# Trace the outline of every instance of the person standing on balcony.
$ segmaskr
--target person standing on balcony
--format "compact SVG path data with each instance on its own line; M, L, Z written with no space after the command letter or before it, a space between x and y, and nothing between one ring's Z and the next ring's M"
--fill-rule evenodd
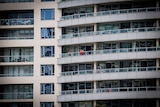
M71 56L72 53L69 49L68 54L68 56Z
M80 49L80 55L84 55L84 50L82 49Z

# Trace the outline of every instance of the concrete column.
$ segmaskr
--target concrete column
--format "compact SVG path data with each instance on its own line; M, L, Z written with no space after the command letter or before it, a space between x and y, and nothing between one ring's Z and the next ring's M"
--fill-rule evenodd
M94 12L97 12L97 5L94 5Z
M96 90L96 81L94 81L94 90Z
M156 39L156 46L157 48L160 47L159 43L160 45L159 41L160 41L159 39ZM159 66L159 60L157 58L158 61L156 63L158 64L157 68Z
M97 66L96 68L97 64L98 63L94 62L94 71L96 71L96 70ZM94 42L94 53L95 53L97 46L96 42L95 44Z
M136 42L135 40L132 44L132 48L136 48Z
M157 0L156 3L156 7L159 7L159 0Z
M98 12L97 11L97 5L94 5L94 13ZM98 31L97 30L97 26L98 25L94 24L94 32Z
M97 43L92 44L94 45L94 51L96 51L97 47Z
M62 15L62 9L57 10L60 11L58 13L58 17L57 17L59 21L61 19Z
M156 67L159 67L159 59L156 59Z
M159 27L159 20L157 18L156 23L156 27Z
M93 107L96 107L96 101L94 99L93 103Z
M156 27L159 27L159 20L157 18L156 23ZM159 0L157 0L156 3L156 7L159 7Z
M159 79L156 79L156 86L160 86L160 84Z
M158 78L156 81L156 86L159 87L160 86L160 82ZM156 103L156 107L160 107L159 100L157 98Z
M96 93L96 86L97 88L96 84L97 85L95 80L94 83L94 93ZM96 101L94 99L93 103L93 107L96 107Z
M94 32L98 31L97 30L97 24L94 24Z
M160 107L159 100L157 98L156 103L156 107Z
M97 63L95 61L94 64L94 70L96 70L97 66L96 68Z

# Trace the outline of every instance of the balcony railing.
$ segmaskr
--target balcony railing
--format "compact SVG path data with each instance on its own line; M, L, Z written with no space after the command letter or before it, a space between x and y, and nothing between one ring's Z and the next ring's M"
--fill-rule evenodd
M33 25L34 23L34 19L32 18L25 18L23 19L0 19L0 25Z
M62 90L61 95L74 94L79 94L92 93L94 92L94 89L84 89L80 90L73 90L63 91Z
M33 39L35 37L32 35L20 36L21 35L17 36L2 36L1 35L0 40L13 40L26 39Z
M134 72L149 71L160 71L160 67L131 67L127 68L113 68L103 69L91 70L87 70L75 71L71 71L63 72L62 71L61 76L70 76L79 75L94 74L98 74L111 73L126 72Z
M16 56L0 56L0 62L33 62L33 55L24 55L18 56L14 55Z
M79 94L87 94L90 93L88 94L93 93L104 93L108 94L105 92L131 92L146 91L160 91L160 87L159 86L155 87L157 86L146 87L148 86L144 87L125 87L111 88L105 88L91 89L77 90L72 90L62 91L61 94L62 95Z
M15 77L28 76L33 76L33 73L29 73L31 74L0 74L0 77Z
M159 91L160 87L158 86L159 87L154 86L152 87L126 87L112 88L102 88L96 89L96 92L99 93L103 93L106 92L104 93L109 92L119 92L128 91L126 92L133 91Z
M139 13L146 12L153 12L160 11L160 8L158 7L151 7L149 8L140 8L126 9L114 10L104 11L98 12L94 13L96 12L86 13L77 14L71 15L63 16L62 15L61 20L68 20L80 18L82 18L86 17L84 18L88 17L103 16L108 15L123 14Z
M60 2L63 2L72 1L74 0L60 0Z
M85 51L83 55L80 54L80 52L75 52L63 53L59 56L62 57L69 57L80 56L91 55L104 54L119 53L123 53L136 52L140 52L155 51L160 51L160 47L142 47L138 48L127 48L113 49L100 50L92 51Z
M94 36L98 36L108 34L115 34L126 33L141 32L145 32L156 31L160 31L160 27L147 27L143 28L133 28L123 29L109 30L100 31L94 32L89 32L77 33L65 34L61 36L61 39L66 39L70 38L83 37Z
M33 99L33 92L9 92L7 93L0 93L0 99Z

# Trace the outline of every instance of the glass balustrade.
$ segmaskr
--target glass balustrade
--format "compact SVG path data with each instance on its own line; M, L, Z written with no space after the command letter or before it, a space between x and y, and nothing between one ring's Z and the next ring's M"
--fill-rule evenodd
M73 71L63 72L62 71L61 76L66 76L75 75L88 74L92 74L96 71L92 70L82 70L80 71Z
M33 62L33 55L20 55L22 56L16 55L18 56L14 55L16 56L0 56L0 62Z
M160 71L160 67L131 67L127 68L115 68L103 69L91 70L87 70L75 71L71 71L63 72L62 71L61 76L70 76L81 75L94 74L98 74L111 73L126 72L134 72L149 71Z
M77 33L65 34L61 36L61 39L65 39L72 38L81 37L96 36L110 34L115 34L130 33L144 32L159 31L160 31L160 27L146 27L142 28L135 28L123 29L109 30L100 31L94 32L89 32Z
M11 77L26 76L33 76L33 66L0 66L1 71L0 72L0 77Z
M145 91L159 91L160 89L160 87L158 86L153 86L149 87L125 87L111 88L104 88L92 89L78 90L69 90L60 92L61 94L61 95L76 94L83 94L98 93L106 93L107 95L107 92L130 92Z
M135 91L159 91L160 87L153 86L151 87L126 87L112 88L102 88L96 89L96 93L103 93L106 92L104 93L109 92L119 92L128 91L126 92L130 91L134 92Z
M60 2L63 2L72 1L74 0L60 0Z
M35 37L32 35L27 36L29 35L25 36L2 36L1 35L0 40L15 40L28 39L33 39Z
M155 51L160 51L159 47L142 47L140 48L126 48L112 49L101 50L91 51L85 51L83 55L81 54L79 53L81 52L75 52L63 53L59 56L64 57L70 57L79 56L92 55L103 54L118 53L123 53L136 52L140 52Z
M23 18L25 19L22 18L20 19L0 19L0 25L33 25L34 23L34 19L32 18Z
M24 76L33 76L33 72L31 73L27 73L29 74L23 73L25 74L21 73L23 74L19 73L16 73L18 74L14 73L2 74L0 74L0 77L16 77L21 76L19 77ZM30 72L31 72L31 71L30 70Z
M9 92L11 93L7 92L9 93L0 93L0 99L33 99L33 92Z
M62 90L61 95L74 94L84 94L89 93L87 94L92 93L93 93L94 89L84 89L80 90L73 90L63 91Z
M86 13L78 14L63 16L62 15L61 20L68 20L80 18L86 17L101 16L109 15L122 14L127 14L136 13L149 12L153 12L160 11L160 8L158 7L151 7L149 8L141 8L127 9L115 10L105 11L99 12L93 13L95 12L90 13Z

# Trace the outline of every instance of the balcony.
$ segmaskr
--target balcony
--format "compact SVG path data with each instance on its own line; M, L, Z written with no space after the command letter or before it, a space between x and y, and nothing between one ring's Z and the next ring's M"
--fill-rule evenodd
M61 95L58 96L58 101L61 102L74 101L78 101L95 100L102 100L109 99L107 100L116 99L129 99L146 98L160 98L159 95L160 97L160 87L152 86L154 87L127 87L111 88L105 88L85 90L77 90L63 91L62 90Z
M34 23L34 19L32 18L23 18L19 19L0 19L0 25L2 26L6 26L19 25L33 25Z
M74 81L78 82L83 81L100 80L106 80L106 79L110 80L119 79L134 78L138 78L143 79L141 78L147 79L145 78L150 78L154 77L155 78L159 78L160 72L160 67L131 67L127 68L118 68L104 69L90 70L74 71L62 72L60 76L59 78L58 76L58 81L59 83L76 82Z
M148 38L146 39L152 38L156 38L158 39L159 37L160 27L146 27L144 28L138 28L122 29L112 30L108 30L93 32L76 33L62 35L61 37L62 38L58 40L58 45L65 45L74 44L87 43L94 42L107 41L124 40L137 39L141 39Z
M103 3L117 2L124 1L131 1L129 0L106 0L108 1L104 0L80 0L82 1L76 0L61 0L58 4L58 8L64 8L77 6L86 5L94 4Z
M84 62L95 61L114 60L120 60L129 59L146 58L159 58L160 54L160 48L158 47L144 47L139 48L128 48L112 49L103 50L89 51L85 51L83 56L82 54L81 56L80 52L65 53L61 54L59 59L58 60L58 64L76 63Z
M22 55L20 56L16 55L18 56L14 55L16 56L0 56L0 63L3 62L33 62L33 55Z
M0 93L0 99L33 99L33 92L9 92L11 93L7 92L9 93Z
M105 22L120 21L133 20L148 19L152 19L159 18L159 17L158 13L160 12L160 8L156 7L152 7L154 8L144 8L128 9L115 10L99 12L93 13L95 12L89 13L77 14L73 15L65 16L62 17L58 24L58 27L72 26L77 25L85 24L96 23ZM99 20L100 19L102 20Z

